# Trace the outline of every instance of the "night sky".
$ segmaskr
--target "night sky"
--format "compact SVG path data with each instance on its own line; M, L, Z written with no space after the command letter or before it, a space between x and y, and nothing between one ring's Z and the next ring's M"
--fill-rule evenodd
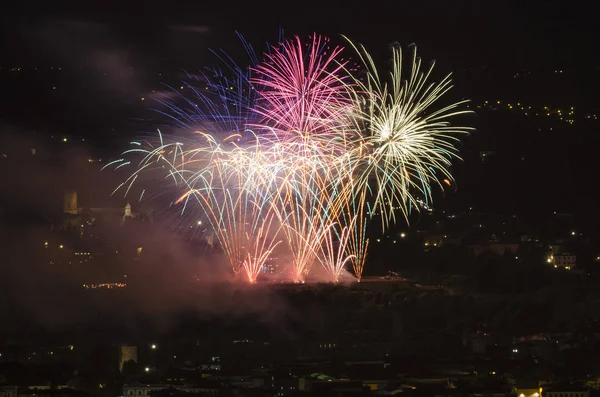
M3 37L3 63L52 61L76 65L84 54L94 48L120 54L138 68L190 67L207 63L207 47L236 49L235 29L239 31L258 47L264 40L275 38L280 27L287 33L307 34L316 31L330 35L345 34L368 45L371 51L384 53L388 44L397 41L404 45L416 42L423 57L442 61L448 69L471 68L487 65L491 67L516 69L544 65L562 66L584 64L598 65L599 56L594 41L598 32L593 13L573 2L559 1L509 1L498 2L468 1L384 2L348 1L326 6L319 2L206 2L192 1L168 2L94 2L95 6L79 2L52 1L45 6L18 5L2 13Z
M344 33L352 36L357 40L373 43L386 43L397 40L406 43L415 42L436 54L443 52L457 59L465 57L470 61L479 60L484 63L496 63L502 58L507 66L530 62L571 60L575 58L590 60L590 56L598 58L593 52L594 39L598 29L594 21L594 15L576 2L554 1L509 1L499 2L462 1L386 2L349 1L336 3L311 1L297 2L200 2L196 1L150 2L133 1L129 2L103 1L91 6L84 2L55 1L39 8L22 5L3 14L5 28L19 37L40 24L58 20L85 23L107 24L112 32L125 45L143 45L147 51L157 50L154 56L164 49L170 40L181 40L185 45L202 47L202 36L226 36L236 29L248 34L253 32L268 38L280 25L289 32L308 33L316 30L328 34ZM202 32L210 34L175 37L165 34L165 30L174 25L186 25L206 28ZM13 42L12 46L27 50L22 42Z

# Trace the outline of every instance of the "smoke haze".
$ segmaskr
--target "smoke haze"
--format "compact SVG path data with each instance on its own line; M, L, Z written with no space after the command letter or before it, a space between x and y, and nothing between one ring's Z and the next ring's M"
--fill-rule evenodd
M235 279L223 256L173 229L173 216L157 202L155 210L143 209L154 216L149 220L120 223L126 201L122 196L110 197L110 193L119 181L119 175L109 171L100 171L101 165L83 142L63 141L63 136L47 137L3 126L0 152L5 154L0 160L0 194L2 198L0 232L3 259L0 268L0 293L3 297L0 307L0 317L12 320L3 330L18 332L33 325L54 331L96 324L135 329L143 319L161 328L169 328L182 313L189 312L201 317L214 316L232 321L249 315L256 316L259 322L280 329L291 310L274 288L248 285ZM73 227L76 235L79 222L88 222L89 218L65 215L63 211L63 194L69 188L78 192L78 203L84 212L90 208L107 208L112 225L88 229L94 232L91 242L67 239L68 232L60 230L66 225ZM73 251L104 251L104 260L78 263ZM127 288L99 289L85 289L82 284L127 283ZM132 260L138 246L142 249L138 260ZM143 204L132 202L132 211L137 211ZM116 247L114 256L108 247Z

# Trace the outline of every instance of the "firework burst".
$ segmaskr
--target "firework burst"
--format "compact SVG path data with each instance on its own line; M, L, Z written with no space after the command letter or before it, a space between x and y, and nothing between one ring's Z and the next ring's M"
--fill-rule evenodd
M322 265L332 282L337 282L349 262L358 280L362 277L369 245L367 227L375 211L380 212L384 229L396 219L396 209L407 221L410 207L418 208L419 200L432 201L432 186L453 181L449 170L453 159L458 157L457 144L459 137L472 129L449 124L452 117L470 112L462 110L463 100L440 108L438 103L452 87L449 75L438 82L430 82L433 66L424 69L415 51L405 60L399 47L393 47L391 73L382 78L372 58L362 46L350 43L362 65L361 77L356 76L349 60L341 58L343 47L330 45L330 39L314 34L306 44L298 36L273 46L262 63L253 51L249 51L249 67L240 67L222 52L217 55L227 66L223 69L210 69L190 79L198 86L187 84L191 96L178 94L160 102L166 115L179 127L192 134L186 142L166 142L159 131L159 142L134 142L123 158L109 163L107 167L135 169L115 191L122 190L127 196L142 174L156 175L169 182L168 190L181 214L191 211L207 220L235 274L242 274L247 281L254 283L275 249L284 241L292 255L291 280L302 283L315 263Z
M350 110L350 77L345 73L347 61L342 61L338 58L344 49L339 46L331 46L329 38L314 34L309 43L305 43L297 36L280 44L272 53L266 55L266 61L253 69L254 75L250 80L258 90L260 100L253 110L263 118L261 123L272 126L278 135L287 140L297 140L318 139L325 142L329 145L340 140L341 123L345 120L344 115Z
M472 128L450 125L450 118L472 112L461 109L467 101L456 102L441 108L436 107L437 103L453 87L449 74L439 82L429 82L434 64L425 69L416 54L416 46L409 58L407 77L403 72L403 55L400 46L393 46L392 68L389 81L382 79L372 58L363 46L352 44L367 71L366 78L354 80L358 87L355 97L355 121L360 134L356 147L360 173L358 185L360 189L366 189L372 180L376 184L373 211L380 211L384 224L395 220L395 210L400 210L404 218L408 219L409 207L420 208L417 204L419 197L431 202L432 185L441 186L441 179L453 180L449 170L453 158L458 158L457 144L460 136L470 132Z

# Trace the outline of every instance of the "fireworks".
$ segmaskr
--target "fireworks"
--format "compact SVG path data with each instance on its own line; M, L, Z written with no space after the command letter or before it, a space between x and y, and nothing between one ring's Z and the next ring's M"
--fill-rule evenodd
M304 45L299 37L284 42L270 54L267 54L265 62L255 67L255 77L250 80L258 90L260 99L254 110L263 117L261 125L266 124L274 128L278 135L289 140L324 140L329 144L339 137L340 125L350 108L349 93L349 76L344 73L346 62L340 63L337 58L343 50L342 46L331 48L328 38L314 34L308 44Z
M449 170L453 158L457 156L457 136L470 132L472 128L450 125L449 118L470 112L460 109L467 101L461 101L436 109L437 102L452 88L450 74L438 83L428 82L434 65L423 71L415 47L409 60L408 77L404 79L402 49L396 45L393 49L391 80L387 82L381 78L372 58L362 46L353 45L367 71L367 78L363 81L355 79L359 94L355 95L356 122L361 130L355 150L359 151L357 157L361 162L358 189L368 189L371 180L376 184L373 211L379 210L385 227L386 222L395 220L395 209L399 209L404 217L408 218L409 206L420 208L416 204L420 198L431 201L431 188L433 184L441 186L441 179L453 180Z
M174 195L172 203L184 214L192 212L194 219L205 218L235 272L254 284L275 250L286 246L293 259L287 268L290 280L303 283L315 264L321 265L332 282L338 282L348 263L359 281L367 259L369 220L379 212L385 228L395 221L396 208L407 220L410 207L418 209L417 203L432 200L432 187L453 181L449 169L452 159L457 156L456 144L460 135L469 132L470 128L450 126L450 118L467 112L461 109L464 101L437 108L437 101L451 89L450 75L436 83L429 82L433 66L423 70L414 50L409 60L407 77L403 73L404 60L399 46L394 48L389 82L382 78L371 57L362 46L348 42L360 64L358 69L342 56L345 48L331 44L329 39L315 34L305 43L298 36L272 47L261 62L251 49L249 67L239 67L224 55L229 75L215 68L194 79L205 87L192 89L194 96L162 100L163 110L178 126L193 133L189 142L165 142L159 131L159 143L134 142L123 158L107 164L117 169L131 166L136 168L116 190L128 195L144 175L159 176L165 183L159 188Z

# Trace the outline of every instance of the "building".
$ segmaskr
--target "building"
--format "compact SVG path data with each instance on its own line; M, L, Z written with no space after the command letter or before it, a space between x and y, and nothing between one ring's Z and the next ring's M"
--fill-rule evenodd
M553 263L555 267L562 267L568 270L576 267L576 255L571 254L567 253L561 253L563 254L554 255L553 258Z
M590 395L589 389L573 387L569 387L565 388L554 388L543 391L543 397L589 397Z
M516 390L517 397L541 397L542 389L543 388L537 387L532 387L532 385L517 385ZM524 386L525 387L520 387L520 386Z
M298 390L301 391L312 392L316 394L333 395L338 395L354 393L363 393L369 389L369 386L365 386L362 381L354 381L332 378L322 374L315 373L310 375L310 377L303 377L298 379ZM277 395L280 396L287 394L280 391Z
M149 396L153 392L167 389L171 386L167 384L125 384L123 387L123 392L122 396L127 397L140 397L144 396L145 397Z
M83 391L72 389L65 385L61 385L53 387L46 385L38 385L19 389L18 394L19 397L89 397L90 395Z
M64 198L63 213L71 215L77 215L82 211L78 206L78 196L77 191L73 190L67 190L64 194Z
M125 362L129 361L138 362L137 346L120 346L119 351L119 369L122 373Z
M16 386L4 385L0 385L0 397L17 397L18 395L18 387Z
M560 267L569 270L576 267L576 255L564 252L557 251L551 247L551 251L547 259L547 263L552 266L556 268Z
M138 383L124 384L123 388L122 397L134 397L163 396L194 395L208 397L218 396L222 385L220 381L208 379L204 379L194 383L186 384L159 383L157 384L146 384ZM233 380L229 385L234 386Z

